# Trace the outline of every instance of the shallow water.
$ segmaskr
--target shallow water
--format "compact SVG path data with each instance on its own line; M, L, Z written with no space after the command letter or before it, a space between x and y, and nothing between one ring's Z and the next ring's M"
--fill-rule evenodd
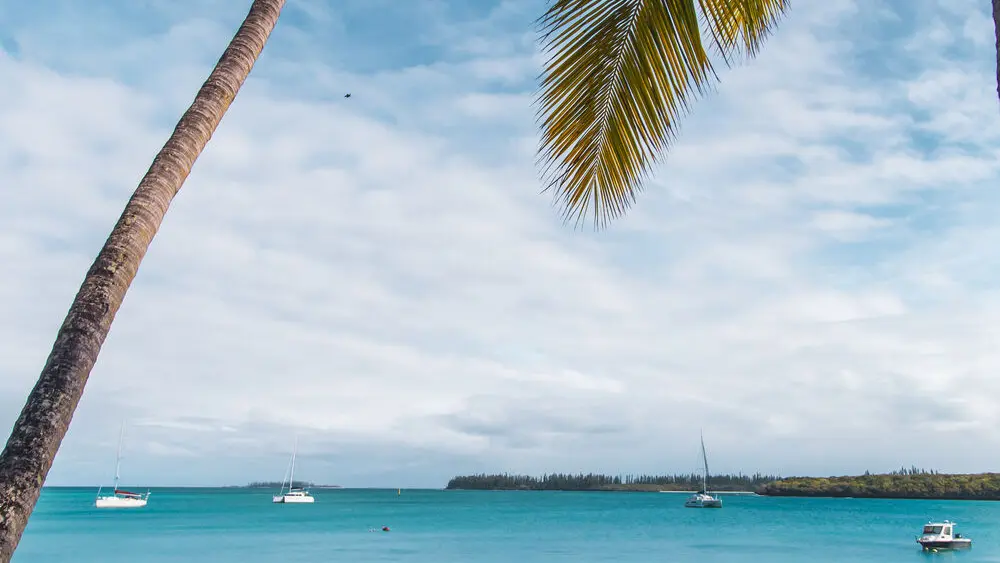
M684 495L651 493L512 492L408 490L322 490L314 491L315 505L272 505L271 491L235 489L154 489L147 508L134 510L99 510L92 507L95 490L46 488L13 561L20 563L73 561L77 563L200 561L252 563L286 561L520 563L549 562L636 562L659 561L812 563L839 562L951 561L968 563L1000 560L1000 502L773 498L726 495L723 510L683 509ZM962 552L922 553L913 539L927 519L957 520L960 532L974 539L973 549ZM388 533L368 531L385 525L392 529Z

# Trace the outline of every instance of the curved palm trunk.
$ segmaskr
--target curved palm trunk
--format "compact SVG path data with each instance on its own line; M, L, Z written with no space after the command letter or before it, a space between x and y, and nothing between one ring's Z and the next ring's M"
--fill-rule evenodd
M56 340L38 381L31 392L0 457L0 562L9 562L39 496L44 481L82 395L87 380L111 325L147 249L158 229L171 201L181 187L197 158L208 142L253 66L276 23L285 0L255 0L248 15L217 64L148 170L86 276L57 335Z
M992 10L995 27L996 46L997 54L997 87L998 97L1000 97L1000 0L992 0Z

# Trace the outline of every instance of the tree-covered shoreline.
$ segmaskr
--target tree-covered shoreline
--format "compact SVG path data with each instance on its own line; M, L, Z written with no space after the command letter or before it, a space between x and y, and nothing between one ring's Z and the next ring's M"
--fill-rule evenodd
M811 477L781 477L761 474L747 475L742 474L712 475L709 481L709 490L719 492L754 492L761 496L780 497L864 498L962 500L1000 500L1000 473L958 474L943 474L937 471L913 467L880 474L865 473L857 476ZM551 473L539 477L504 473L459 476L452 478L445 488L449 490L599 491L621 491L644 492L667 491L692 491L701 488L700 475L616 475Z
M852 498L890 498L956 500L1000 500L1000 473L960 474L943 474L938 472L912 468L884 474L872 474L868 472L859 476L819 477L791 477L764 484L757 489L757 493L764 496Z
M684 491L701 489L701 476L694 474L670 475L638 475L566 474L558 473L546 474L539 477L505 473L501 474L480 474L453 477L444 488L450 490L549 490L572 491ZM752 475L734 474L712 475L709 480L709 487L712 491L731 492L750 492L767 483L777 480L777 476L756 474Z
M258 488L277 489L283 486L288 486L287 482L285 483L277 481L255 481L242 486L238 485L234 487L239 488ZM293 488L339 488L339 485L319 485L311 482L303 481L294 481L291 486Z

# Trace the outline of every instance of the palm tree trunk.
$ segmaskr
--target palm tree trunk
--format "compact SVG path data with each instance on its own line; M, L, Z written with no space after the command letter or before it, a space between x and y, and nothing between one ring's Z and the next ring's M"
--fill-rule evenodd
M1000 0L993 0L993 31L996 36L997 44L996 42L997 52L997 97L1000 97Z
M0 563L10 562L40 492L116 313L167 210L252 68L276 23L285 0L255 0L246 18L217 64L141 181L85 278L57 335L53 348L0 456Z
M997 57L997 66L996 70L997 76L997 87L998 97L1000 97L1000 0L992 0L992 6L993 18L995 26L995 33Z

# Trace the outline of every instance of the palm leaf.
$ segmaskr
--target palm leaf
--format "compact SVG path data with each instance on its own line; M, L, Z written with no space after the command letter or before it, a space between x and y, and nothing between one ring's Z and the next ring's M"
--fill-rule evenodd
M542 137L539 155L543 178L562 204L566 219L580 221L591 215L596 226L602 226L628 209L653 164L676 134L676 123L694 97L700 94L715 75L702 38L699 21L704 22L712 34L712 43L726 60L740 51L753 55L784 9L785 0L696 0L647 0L555 0L540 21L545 50L549 55L538 98Z
M729 62L733 55L740 54L752 57L758 53L760 48L788 7L788 0L698 0L705 21L713 36L713 42L724 59Z

